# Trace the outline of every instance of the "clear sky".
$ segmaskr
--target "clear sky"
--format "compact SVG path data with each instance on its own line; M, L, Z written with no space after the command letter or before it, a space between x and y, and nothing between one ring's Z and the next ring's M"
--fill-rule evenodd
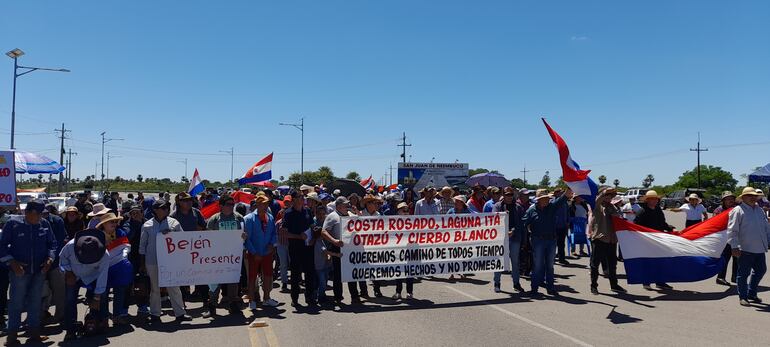
M704 164L720 165L737 176L770 162L768 128L770 97L770 1L320 1L85 1L61 2L3 1L0 5L0 48L5 52L17 47L26 51L19 64L72 69L72 73L33 72L18 79L16 148L58 157L59 142L52 131L63 123L71 132L65 146L79 154L72 159L75 177L90 175L100 158L100 132L126 140L109 142L110 175L178 178L184 174L184 159L206 179L223 180L230 178L230 155L218 152L234 146L236 178L265 154L275 151L274 178L299 170L300 132L277 124L305 119L305 169L329 165L339 177L351 170L380 179L399 159L398 138L406 131L412 161L465 162L519 178L526 164L529 181L537 180L550 168L554 179L559 175L557 154L539 119L544 115L571 147L573 158L584 167L627 186L638 185L646 174L654 174L657 184L673 183L680 173L695 166L695 154L690 151L701 131ZM12 74L12 60L2 56L0 64L0 146L9 147Z

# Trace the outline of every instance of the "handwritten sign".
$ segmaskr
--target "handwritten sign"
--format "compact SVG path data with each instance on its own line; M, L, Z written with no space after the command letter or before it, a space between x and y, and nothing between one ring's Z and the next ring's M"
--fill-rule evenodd
M503 271L510 268L508 257L509 252L507 238L508 222L506 213L487 213L481 214L437 215L427 216L383 216L371 217L355 216L342 218L342 233L341 238L343 242L341 262L342 278L344 282L418 277L445 274L456 274Z
M159 287L168 287L203 284L223 284L239 282L242 261L243 249L242 231L238 230L213 231L172 232L165 234L157 234L157 248L156 246L159 270Z
M0 206L16 206L16 187L15 164L15 157L13 151L0 151Z

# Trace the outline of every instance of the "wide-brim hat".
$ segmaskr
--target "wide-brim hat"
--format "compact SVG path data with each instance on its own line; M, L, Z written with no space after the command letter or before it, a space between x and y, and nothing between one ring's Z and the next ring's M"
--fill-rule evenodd
M622 201L622 197L618 196L616 196L611 199L610 203L613 205L617 204Z
M369 203L370 202L378 202L380 199L377 197L371 194L366 194L362 199L362 203L365 204Z
M102 225L111 221L122 221L122 217L119 217L115 215L116 214L110 212L101 216L99 223L96 226L97 229L100 229Z
M697 194L693 193L692 193L687 198L688 201L694 199L698 201L699 204L702 200Z
M301 191L306 190L311 190L311 191L315 189L311 186L304 184L302 185L301 185L299 190Z
M316 192L312 192L307 194L306 199L315 201L319 203L323 202L322 201Z
M106 250L105 245L105 236L102 231L95 229L86 229L88 230L83 230L76 233L74 238L75 252L76 257L81 264L93 264L99 262L105 254Z
M454 201L459 201L465 204L467 203L467 197L464 195L458 195L454 197L453 198Z
M403 202L402 202L397 205L397 210L399 210L403 208L407 208L408 210L409 206L407 203Z
M545 189L538 189L536 192L535 199L538 200L542 199L547 198L549 199L553 197L553 195L548 193L549 192Z
M263 192L258 192L255 196L255 197L252 201L252 202L259 203L268 203L269 201L269 197Z
M449 192L450 194L454 194L454 190L450 187L448 186L444 186L440 191L441 195L442 194L445 192Z
M742 192L738 197L738 198L742 198L742 197L747 195L754 196L762 196L758 193L757 193L755 188L751 187L745 187L742 191Z
M653 190L650 190L646 192L645 195L640 198L641 201L644 202L648 199L652 198L661 200L660 199L662 198L657 194L657 192Z
M724 191L721 196L721 199L719 200L724 200L726 198L731 197L735 198L736 197L734 193L730 191Z
M185 192L181 192L177 194L177 200L181 201L186 200L191 200L193 199L191 195L189 193Z
M65 209L64 214L72 212L77 213L79 216L82 215L80 211L74 206L70 206Z
M93 210L86 216L91 217L100 216L110 212L112 210L108 208L102 203L98 203L93 205Z

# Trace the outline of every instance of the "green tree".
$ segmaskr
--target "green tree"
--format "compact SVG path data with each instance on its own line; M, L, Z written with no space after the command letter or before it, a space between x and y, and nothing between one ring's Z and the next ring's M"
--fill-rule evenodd
M620 183L619 179L614 179L613 184L616 189L619 187Z
M144 179L142 175L140 174L138 174L136 180L141 183L142 183Z
M604 185L606 183L607 179L608 178L604 175L602 175L598 177L598 179L601 185Z
M700 165L701 177L701 182L702 188L706 189L707 193L713 195L718 195L724 190L734 191L737 185L737 181L730 172L724 170L720 167L707 165ZM697 187L697 167L692 170L687 171L682 174L674 185L681 189Z
M563 176L559 176L555 184L558 187L562 187L566 186L566 184L564 180L563 181Z
M645 188L649 188L655 180L654 176L652 174L648 174L643 180L642 182L642 186Z
M358 181L361 181L362 179L359 174L355 171L350 171L345 177L345 178Z
M544 175L538 185L541 188L546 188L550 187L550 180L549 171L546 171Z

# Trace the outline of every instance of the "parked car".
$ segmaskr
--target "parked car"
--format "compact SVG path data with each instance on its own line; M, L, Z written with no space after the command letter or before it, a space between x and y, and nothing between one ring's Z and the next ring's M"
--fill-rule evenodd
M635 189L631 189L627 190L625 194L621 196L623 203L628 203L631 198L635 198L637 202L638 200L639 202L640 197L646 194L649 189L645 189L633 188Z
M678 190L668 194L667 196L661 199L661 207L665 209L670 208L678 208L687 203L687 197L691 194L696 193L701 199L705 199L704 198L705 189L689 188L686 189Z
M17 198L19 202L20 209L23 211L25 209L28 202L33 200L40 199L46 200L48 197L47 193L41 192L17 192Z
M56 205L57 209L60 214L64 212L66 209L66 201L69 199L66 197L48 197L48 202Z

